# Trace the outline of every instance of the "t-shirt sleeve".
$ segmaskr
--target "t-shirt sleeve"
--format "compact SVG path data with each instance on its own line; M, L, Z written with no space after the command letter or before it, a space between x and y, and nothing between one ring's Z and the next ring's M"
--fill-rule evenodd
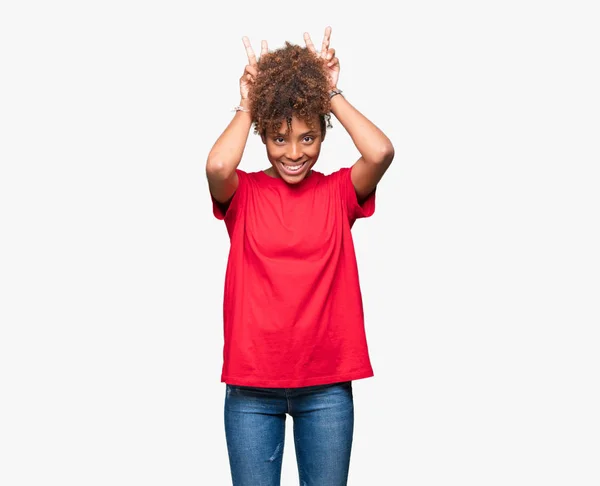
M225 204L219 202L209 192L212 202L213 214L217 219L227 221L234 220L238 212L241 202L246 191L247 179L247 174L243 171L239 169L235 169L238 176L238 186L229 202Z
M353 223L356 219L369 217L373 215L375 210L376 188L361 202L359 203L357 195L351 179L351 167L343 168L338 171L338 178L340 185L340 193L345 203L350 221Z

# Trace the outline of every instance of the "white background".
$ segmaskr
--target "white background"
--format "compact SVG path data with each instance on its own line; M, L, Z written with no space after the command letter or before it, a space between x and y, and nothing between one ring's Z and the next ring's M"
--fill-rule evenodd
M93 2L3 2L0 11L0 451L1 485L231 485L223 423L222 342L222 293L229 239L223 223L213 218L204 170L207 153L233 116L231 108L239 102L239 79L247 61L241 38L247 34L258 54L262 38L275 50L287 41L302 45L307 30L318 47L328 24L341 66L339 86L349 101L387 134L395 146L395 160L379 186L376 214L354 226L374 378L354 381L355 429L349 485L460 485L600 485L599 303L600 19L591 1L413 2L213 2L119 1ZM316 169L326 173L351 164L360 156L335 116ZM240 168L251 171L268 167L265 148L252 132ZM290 416L281 484L298 485Z

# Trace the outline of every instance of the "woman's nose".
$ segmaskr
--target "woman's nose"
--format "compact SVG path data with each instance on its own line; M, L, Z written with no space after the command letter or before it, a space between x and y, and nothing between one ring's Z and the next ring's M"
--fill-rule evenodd
M303 155L301 148L299 145L292 143L290 147L290 149L286 155L287 158L292 161L299 160Z

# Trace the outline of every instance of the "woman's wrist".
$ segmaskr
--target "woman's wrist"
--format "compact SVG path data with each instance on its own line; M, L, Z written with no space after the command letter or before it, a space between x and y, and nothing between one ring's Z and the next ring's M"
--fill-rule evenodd
M342 92L343 91L336 87L338 86L331 87L328 93L330 97L331 98L337 94L341 94Z
M238 112L249 113L250 113L250 104L248 99L242 97L240 100L239 105L235 106L232 111Z

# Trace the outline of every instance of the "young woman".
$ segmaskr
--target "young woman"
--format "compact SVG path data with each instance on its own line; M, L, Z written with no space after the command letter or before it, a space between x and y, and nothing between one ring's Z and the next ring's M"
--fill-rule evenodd
M224 338L222 382L226 383L224 421L232 479L235 486L280 485L286 415L293 417L295 448L301 486L335 486L347 484L354 420L352 381L373 376L364 327L362 300L351 230L355 220L374 214L376 187L395 155L389 138L348 102L337 87L341 64L330 46L331 27L327 27L320 52L316 51L308 33L304 34L306 48L287 43L283 48L270 52L264 40L258 62L247 37L243 38L249 62L240 80L241 101L232 120L214 145L207 159L206 170L215 217L225 221L231 244L225 279L224 302ZM326 175L314 169L332 112L350 135L361 156L353 165ZM265 145L270 167L264 171L246 172L238 168L252 123Z

